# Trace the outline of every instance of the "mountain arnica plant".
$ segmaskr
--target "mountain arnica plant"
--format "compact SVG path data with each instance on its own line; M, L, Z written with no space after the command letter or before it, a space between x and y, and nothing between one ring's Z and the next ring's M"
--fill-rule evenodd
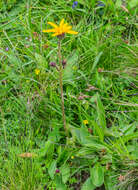
M16 0L1 0L0 3L0 190L138 190L138 80L137 57L138 53L137 42L137 24L138 0L80 0L76 1L70 0L66 1L62 0L58 1L52 0L24 0L20 1Z

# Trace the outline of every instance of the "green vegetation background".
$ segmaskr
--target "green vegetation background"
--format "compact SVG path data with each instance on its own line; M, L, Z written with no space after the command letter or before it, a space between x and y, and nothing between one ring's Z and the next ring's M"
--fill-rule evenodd
M71 190L99 190L138 190L138 184L138 104L137 97L138 93L137 62L137 0L121 1L103 0L103 6L95 0L79 0L76 7L72 9L73 1L55 0L0 0L0 190L40 190L44 189ZM63 129L60 96L60 92L58 78L58 71L48 64L55 61L58 65L57 56L57 39L52 37L51 34L43 34L41 30L49 28L46 22L51 21L58 24L62 18L72 26L74 30L79 32L77 36L67 35L62 43L62 54L67 63L64 69L64 86L65 108L69 138L66 137ZM33 156L29 156L20 157L24 153L29 153ZM40 70L40 74L36 75L35 69ZM88 125L82 122L87 119Z

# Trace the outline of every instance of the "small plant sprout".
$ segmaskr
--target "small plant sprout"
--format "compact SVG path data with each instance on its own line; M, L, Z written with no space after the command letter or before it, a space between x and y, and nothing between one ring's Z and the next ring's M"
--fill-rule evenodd
M68 134L67 132L66 121L65 112L64 103L63 86L63 68L65 65L65 63L63 59L62 61L61 48L61 42L63 38L64 38L66 33L70 34L74 34L75 35L79 33L70 29L72 29L72 26L69 26L68 23L64 23L64 19L62 19L59 25L59 26L56 24L52 22L48 22L48 24L52 26L54 28L52 29L43 30L44 33L51 33L49 32L55 33L51 35L53 36L57 36L58 40L58 56L59 70L58 68L59 74L59 81L61 93L61 99L62 115L63 122L65 133L66 131L66 135ZM51 64L51 66L56 66L53 64Z

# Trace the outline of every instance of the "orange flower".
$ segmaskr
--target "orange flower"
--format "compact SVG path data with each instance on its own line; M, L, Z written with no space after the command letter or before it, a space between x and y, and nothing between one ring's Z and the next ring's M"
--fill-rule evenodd
M53 29L43 30L43 32L50 33L48 32L52 32L55 33L51 36L60 36L66 34L64 33L74 34L78 34L78 32L71 30L72 26L70 26L66 23L64 23L64 19L62 19L59 25L59 26L53 23L54 22L49 22L47 23L54 27Z

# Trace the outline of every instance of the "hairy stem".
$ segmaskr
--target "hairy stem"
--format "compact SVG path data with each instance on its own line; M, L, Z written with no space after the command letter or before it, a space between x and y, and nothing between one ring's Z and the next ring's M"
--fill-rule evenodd
M66 136L67 135L66 120L65 115L64 102L63 87L63 70L62 63L61 48L61 40L59 37L58 44L58 52L59 66L59 79L61 94L61 100L62 114L63 123L65 132L66 132Z

